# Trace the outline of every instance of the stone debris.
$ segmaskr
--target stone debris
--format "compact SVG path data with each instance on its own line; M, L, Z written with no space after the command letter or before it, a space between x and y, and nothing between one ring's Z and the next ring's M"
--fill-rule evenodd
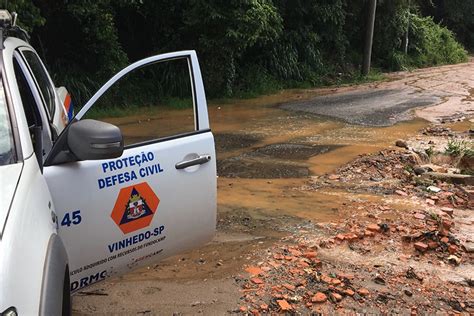
M439 166L427 162L425 155L406 149L412 147L411 143L400 140L395 144L400 148L396 150L384 150L375 154L362 156L332 174L317 178L308 186L308 190L326 187L348 189L354 192L366 192L378 194L390 201L411 201L412 207L399 208L383 202L355 201L338 210L342 218L335 222L303 225L272 246L264 253L257 253L258 265L246 267L244 273L235 278L242 291L241 299L247 309L243 314L376 314L474 314L474 295L472 291L472 276L456 282L443 280L435 272L460 268L465 265L474 272L474 236L473 231L474 219L471 214L474 209L473 187L467 184L460 185L446 181L443 177L428 179L424 175L437 172L451 175L458 171L450 165ZM452 136L456 133L444 127L433 127L421 131L425 136Z

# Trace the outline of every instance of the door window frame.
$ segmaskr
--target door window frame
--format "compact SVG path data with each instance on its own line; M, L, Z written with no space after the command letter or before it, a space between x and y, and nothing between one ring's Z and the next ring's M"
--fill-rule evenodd
M194 131L182 133L170 136L162 137L125 146L125 149L134 148L159 142L167 141L179 138L205 133L210 131L209 125L209 121L207 113L207 102L205 96L204 88L198 61L197 56L195 51L183 51L158 55L143 59L136 62L123 69L105 83L92 97L76 115L73 120L81 120L87 112L96 102L103 95L117 82L128 74L137 69L157 63L167 62L174 60L186 59L188 64L191 88L193 104L194 122ZM206 108L206 111L201 112L199 109L200 105Z
M53 122L54 116L56 113L56 94L54 85L50 77L48 72L41 59L35 51L27 47L18 47L17 50L21 56L28 69L32 78L36 85L42 100L43 106L47 114L49 122ZM35 75L34 71L32 69L28 60L24 54L25 51L31 53L35 56L41 70L45 75L48 87L45 89L51 90L52 96L52 109L50 110L48 105L44 96L38 80Z
M53 145L52 132L50 123L47 111L44 104L41 94L33 76L32 75L27 64L22 55L19 51L15 50L13 54L13 63L17 62L20 68L20 70L25 78L29 88L32 93L34 99L38 110L40 114L42 122L43 136L43 149L44 153L42 159L43 162L49 154L51 150ZM14 74L16 81L19 78L16 78L16 74ZM45 143L46 140L49 143Z

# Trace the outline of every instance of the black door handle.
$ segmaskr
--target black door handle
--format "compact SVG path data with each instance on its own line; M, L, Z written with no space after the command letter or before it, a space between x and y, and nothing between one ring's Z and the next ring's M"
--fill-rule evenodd
M175 168L178 169L178 170L187 168L191 166L197 165L201 165L206 163L210 161L211 160L211 156L209 155L203 155L194 159L188 160L183 161L176 163Z

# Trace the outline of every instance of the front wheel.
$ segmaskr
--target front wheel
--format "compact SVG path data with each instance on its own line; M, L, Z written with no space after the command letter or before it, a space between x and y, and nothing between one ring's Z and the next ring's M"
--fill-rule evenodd
M70 284L69 269L67 266L66 269L64 279L63 289L62 310L62 315L65 316L70 316L72 313L71 295L70 288Z

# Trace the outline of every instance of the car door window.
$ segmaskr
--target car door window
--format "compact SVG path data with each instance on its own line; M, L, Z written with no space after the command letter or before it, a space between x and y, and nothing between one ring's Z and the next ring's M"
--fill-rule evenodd
M15 155L14 154L14 145L12 132L10 119L6 102L4 90L3 85L0 77L0 166L13 163Z
M34 128L40 128L42 132L42 139L41 143L43 157L38 157L42 159L45 158L52 148L52 141L47 115L45 112L40 95L39 91L28 71L26 65L18 54L16 54L13 60L15 76L22 102L25 114L30 131L33 144L34 146L36 142L34 134Z
M27 50L23 50L22 53L30 69L35 80L42 97L45 107L47 111L50 122L54 116L55 110L55 97L54 88L42 63L37 55L32 51Z
M126 145L130 145L194 132L196 128L193 92L193 83L190 77L188 58L180 58L162 62L158 62L141 67L129 73L116 82L98 99L93 108L87 112L84 118L98 119L119 126L122 131Z

